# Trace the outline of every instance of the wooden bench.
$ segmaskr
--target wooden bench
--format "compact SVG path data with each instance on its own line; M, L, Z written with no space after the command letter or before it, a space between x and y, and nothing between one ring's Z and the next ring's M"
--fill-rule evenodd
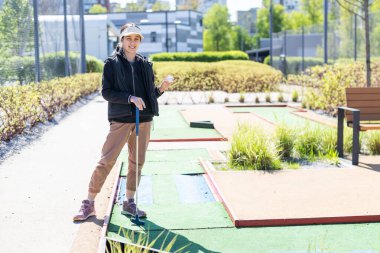
M346 88L346 101L347 107L338 107L338 130L337 149L339 157L343 157L343 131L344 117L346 117L347 126L353 128L352 155L352 164L357 165L359 161L359 153L360 149L359 140L359 132L369 130L380 130L380 87L371 87L369 88Z

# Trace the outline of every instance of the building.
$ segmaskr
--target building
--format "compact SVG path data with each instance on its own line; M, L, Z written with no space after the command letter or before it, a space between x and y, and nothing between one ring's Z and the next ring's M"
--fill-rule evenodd
M147 56L155 53L168 52L198 52L203 51L203 39L202 14L194 11L164 11L162 12L134 12L120 13L98 14L89 14L84 16L85 20L85 32L86 54L94 56L102 60L106 59L113 51L119 41L119 32L121 26L128 22L134 22L143 29L144 43L141 44L139 51L142 55ZM39 20L41 32L41 52L46 53L64 51L64 15L40 15ZM79 15L67 15L69 51L80 52L80 34Z
M149 12L140 12L112 13L108 14L108 20L118 28L128 22L132 22L141 27L143 31L144 41L141 45L139 51L144 55L148 56L155 53L164 52L199 52L203 51L203 37L202 14L194 11L187 10L185 11L171 11Z
M301 6L301 0L274 0L273 3L275 4L279 4L283 5L286 12L299 11Z
M85 15L85 40L86 54L91 55L103 60L106 59L114 44L112 38L118 36L119 31L113 24L108 21L106 14L98 15ZM39 21L41 37L40 38L41 52L46 53L64 51L64 15L39 15ZM80 34L79 15L67 15L68 31L69 51L80 52L81 48L80 39Z
M237 14L237 25L238 25L246 30L250 35L254 35L256 32L257 14L258 8L251 8L250 10L244 11L238 11Z
M197 11L198 11L204 14L210 9L212 5L216 4L220 4L226 6L226 1L228 0L198 0L198 7ZM185 6L191 3L191 0L176 0L176 6Z
M211 5L218 4L226 6L226 1L228 0L201 0L201 3L198 10L199 11L204 14L213 6Z

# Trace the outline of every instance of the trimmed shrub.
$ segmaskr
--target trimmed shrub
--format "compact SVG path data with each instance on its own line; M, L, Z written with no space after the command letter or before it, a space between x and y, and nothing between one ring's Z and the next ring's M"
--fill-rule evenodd
M208 103L210 104L215 103L215 100L213 94L210 94L208 98Z
M282 102L280 103L284 102L284 97L282 93L279 93L278 96L278 102Z
M255 103L260 103L260 99L257 94L255 98Z
M350 87L366 87L365 74L365 64L362 62L356 62L354 63L337 63L333 65L316 66L307 70L303 75L291 77L291 80L288 79L288 83L302 85L310 88L307 91L303 99L306 106L311 109L321 109L332 115L336 115L338 106L346 106L345 95L345 88ZM371 66L372 70L372 87L380 86L380 61L378 62L373 62Z
M26 56L22 57L18 56L14 56L10 58L2 61L4 63L0 70L0 83L11 82L15 81L22 84L33 82L35 78L35 64L33 56ZM56 53L52 53L46 54L40 59L41 63L41 75L43 80L49 80L58 77L65 77L65 56L64 52L58 52ZM86 63L87 73L96 72L102 72L103 68L103 62L95 57L87 55L86 58ZM72 52L69 55L69 59L72 73L77 73L80 67L80 54Z
M171 90L184 91L199 91L197 90L207 91L218 90L230 93L250 92L269 91L277 90L278 85L282 79L282 73L266 65L250 61L234 61L223 61L211 63L193 62L157 62L153 64L156 75L157 83L161 83L165 76L169 74L173 75L177 81L171 88Z
M212 62L228 60L249 60L248 56L245 52L241 51L226 51L224 52L202 52L194 53L190 52L168 53L160 53L151 55L151 60L155 62L162 61L179 61Z
M244 94L240 94L238 102L239 100L240 103L244 103L245 102L245 98Z
M294 102L298 102L298 93L295 89L292 93L292 101Z
M72 104L82 97L92 93L98 90L100 86L101 80L100 74L92 73L93 74L78 75L70 77L51 80L52 81L44 81L38 84L33 83L22 86L6 86L0 87L0 141L8 141L16 135L22 133L25 129L29 129L38 123L52 119L56 113Z
M291 74L297 74L302 73L302 57L286 57L286 72L288 75ZM305 57L304 60L304 66L305 70L311 67L320 65L324 65L324 59L322 58L310 57ZM278 69L283 70L283 66L281 60L277 57L273 59L273 67L274 67ZM270 65L270 56L267 56L264 60L264 64Z
M271 103L271 97L270 93L266 93L265 96L265 100L267 103Z

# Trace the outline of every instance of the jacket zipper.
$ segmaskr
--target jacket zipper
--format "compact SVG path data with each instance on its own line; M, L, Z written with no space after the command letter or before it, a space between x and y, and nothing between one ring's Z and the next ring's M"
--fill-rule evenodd
M132 77L133 91L134 96L136 96L135 89L134 74L134 70L133 65L129 62L130 65L132 70Z

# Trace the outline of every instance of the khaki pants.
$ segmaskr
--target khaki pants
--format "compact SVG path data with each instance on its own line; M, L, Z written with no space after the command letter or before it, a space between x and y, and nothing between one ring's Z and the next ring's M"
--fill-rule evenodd
M125 144L128 142L128 149L129 157L128 162L127 185L127 190L136 191L136 142L135 123L127 123L111 122L109 132L106 140L103 146L101 158L92 175L89 187L89 193L99 193L109 173L116 162L119 155ZM140 182L141 174L141 170L145 161L145 157L150 138L151 122L145 122L139 124L139 141L138 162L139 172L138 183Z

